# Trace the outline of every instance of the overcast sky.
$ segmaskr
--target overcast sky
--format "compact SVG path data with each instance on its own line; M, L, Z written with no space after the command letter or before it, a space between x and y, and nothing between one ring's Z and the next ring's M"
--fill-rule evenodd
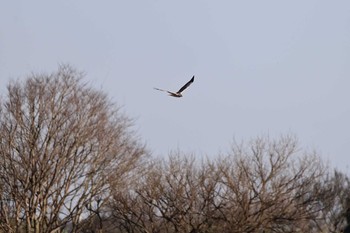
M216 156L219 152L228 152L233 138L239 141L267 135L273 138L290 132L297 136L302 146L309 150L315 149L334 165L344 170L350 167L350 0L295 0L291 1L269 0L236 1L190 0L167 1L156 0L98 1L86 0L38 1L0 0L0 89L3 95L9 78L23 78L32 72L54 72L60 63L67 63L86 73L86 79L91 85L104 91L117 103L124 106L124 111L131 117L135 118L135 128L155 155L163 155L175 149L200 155ZM164 93L155 91L153 87L177 90L195 74L195 82L183 93L185 97L178 99L169 97Z

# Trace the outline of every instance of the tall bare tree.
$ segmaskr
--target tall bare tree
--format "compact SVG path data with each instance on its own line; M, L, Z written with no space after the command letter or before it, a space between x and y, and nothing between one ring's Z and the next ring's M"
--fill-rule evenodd
M146 153L144 147L134 135L130 129L131 121L109 100L105 94L89 87L81 81L83 75L68 65L59 66L58 71L51 74L33 74L24 81L11 82L8 86L7 95L1 104L0 121L0 229L7 232L54 232L68 226L71 232L76 232L84 221L92 216L98 216L105 201L109 194L109 182L112 174L120 180L128 176L133 169L138 165Z

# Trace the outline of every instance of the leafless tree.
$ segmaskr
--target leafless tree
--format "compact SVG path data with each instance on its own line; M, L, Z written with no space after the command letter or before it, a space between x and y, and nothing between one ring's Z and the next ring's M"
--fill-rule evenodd
M319 215L318 228L324 232L329 232L336 233L341 232L345 229L347 225L350 225L350 180L348 176L337 170L332 171L334 172L329 172L324 178L317 186L317 192L316 194L323 208ZM349 229L349 226L346 228Z
M107 97L103 92L94 90L82 82L82 74L67 65L59 66L58 72L50 74L33 74L23 82L17 81L9 83L7 95L0 105L0 229L7 232L54 232L70 225L70 232L77 232L83 221L93 216L100 216L101 209L109 195L109 187L112 173L114 182L127 178L132 170L139 164L146 153L144 147L134 135L130 128L131 122Z
M109 204L113 221L116 228L123 232L134 233L138 232L147 233L154 233L161 232L162 227L161 223L155 213L156 213L155 207L144 201L138 194L138 190L142 190L156 196L156 189L159 184L159 174L161 173L159 165L153 162L144 167L147 168L138 172L137 179L127 183L123 186L119 185L112 189L112 197Z
M314 154L301 151L298 147L297 141L293 137L287 136L277 141L266 138L259 138L248 144L248 146L234 144L232 151L228 156L219 162L219 168L222 172L223 177L222 182L226 189L222 194L227 203L225 212L226 218L226 232L312 232L312 221L316 219L321 207L315 194L314 190L317 183L325 173L325 168L319 158Z
M123 194L119 193L114 196L113 215L123 225L127 232L197 232L209 232L210 229L215 232L216 222L219 213L217 210L221 204L215 200L219 192L217 185L219 181L219 175L208 161L198 164L193 156L184 157L177 153L170 155L168 160L157 160L148 171L130 191Z

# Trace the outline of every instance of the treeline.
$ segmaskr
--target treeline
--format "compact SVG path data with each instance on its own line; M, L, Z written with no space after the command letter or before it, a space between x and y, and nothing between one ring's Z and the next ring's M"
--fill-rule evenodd
M203 158L178 151L159 159L152 157L145 146L130 128L132 122L103 92L94 90L82 82L82 74L65 64L52 74L33 74L23 81L9 82L7 94L0 102L0 232L93 232L138 233L177 232L200 233L222 232L253 233L288 232L349 232L347 225L350 221L350 181L346 174L329 168L316 153L301 149L295 137L285 136L275 139L260 137L245 143L233 143L231 150L227 154Z
M276 141L265 138L258 138L246 144L234 146L231 153L214 160L204 160L198 161L194 156L177 153L164 160L155 162L149 166L143 174L132 183L123 188L112 189L112 196L107 206L106 219L112 219L111 229L119 229L115 232L249 232L342 232L346 223L346 212L349 205L350 189L348 177L338 171L332 172L326 168L317 155L300 150L294 138L288 137L283 137Z

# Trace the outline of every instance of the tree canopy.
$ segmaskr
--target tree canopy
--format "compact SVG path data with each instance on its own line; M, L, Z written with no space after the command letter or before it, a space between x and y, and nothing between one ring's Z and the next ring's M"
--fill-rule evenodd
M7 96L1 103L0 128L0 227L6 232L17 232L24 229L28 232L49 232L60 229L70 223L73 231L78 231L80 219L90 217L92 209L96 213L108 194L111 174L118 173L120 180L135 168L141 159L146 153L144 146L138 142L129 129L131 122L129 118L122 114L117 106L110 102L106 94L95 90L82 83L82 74L68 65L58 67L58 71L51 74L34 74L28 77L24 82L14 81L9 84Z

